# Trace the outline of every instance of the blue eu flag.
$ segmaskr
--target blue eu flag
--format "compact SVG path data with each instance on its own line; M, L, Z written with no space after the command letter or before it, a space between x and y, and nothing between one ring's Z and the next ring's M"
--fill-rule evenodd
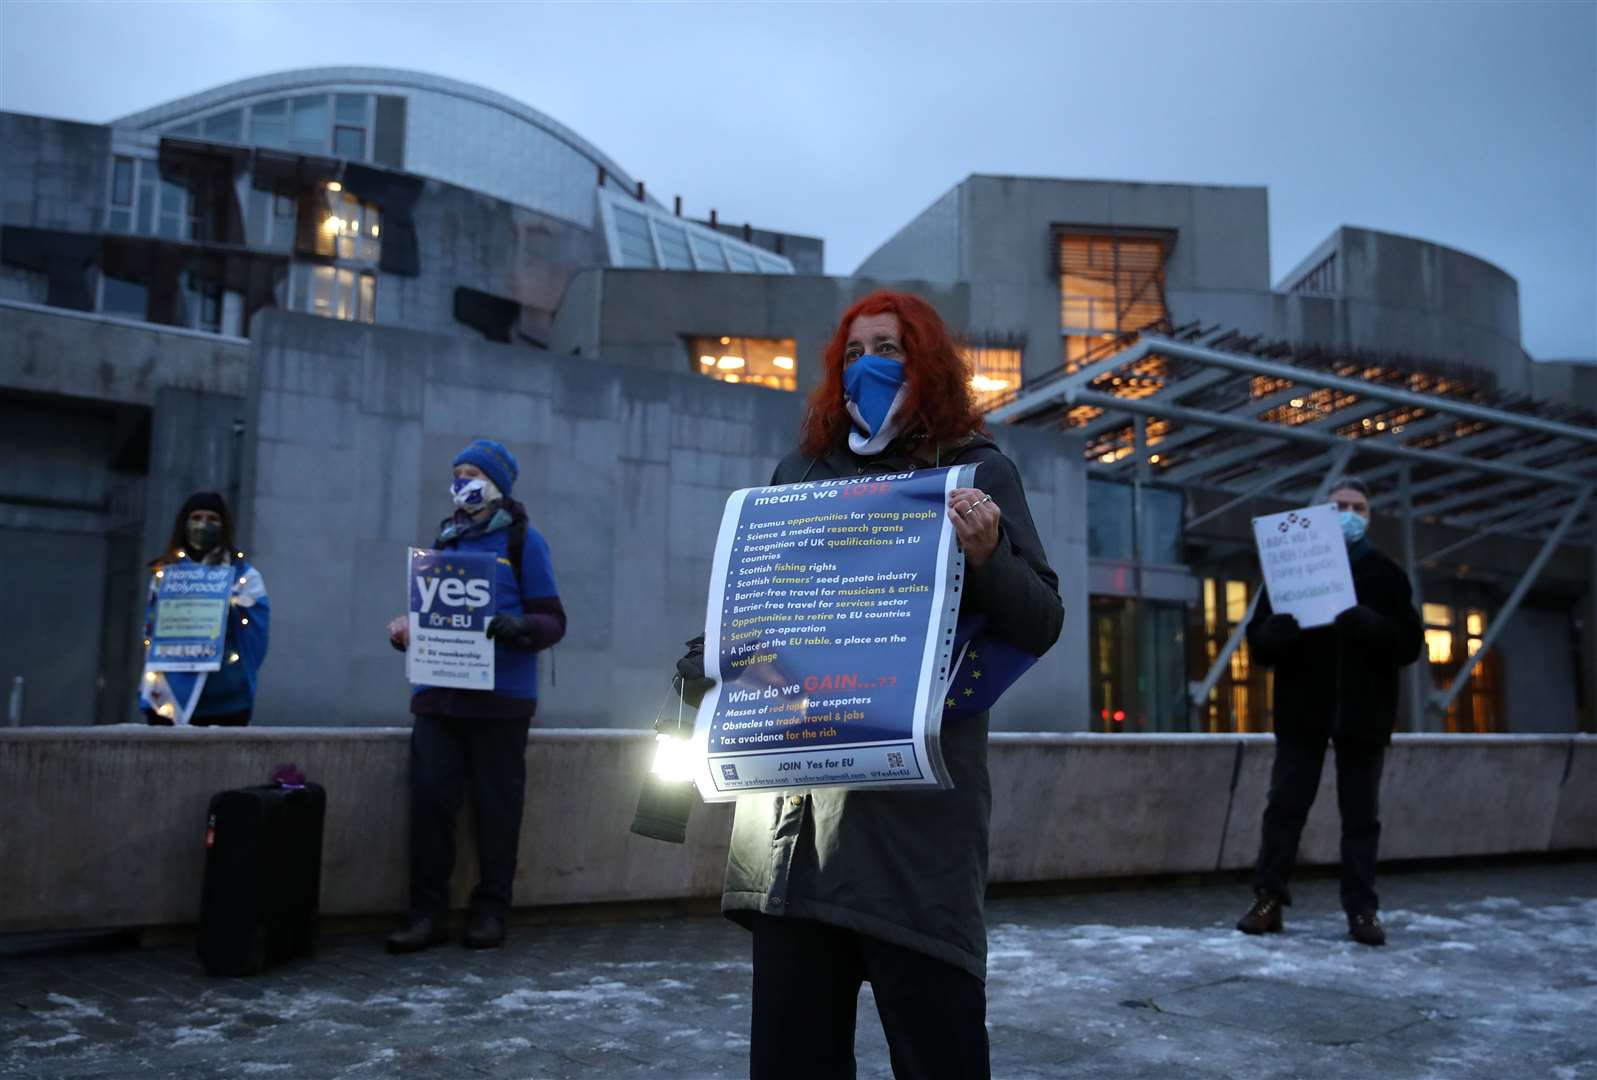
M986 616L962 614L956 626L954 650L959 662L948 688L944 712L944 717L975 714L989 709L1009 687L1036 662L1037 658L985 632Z

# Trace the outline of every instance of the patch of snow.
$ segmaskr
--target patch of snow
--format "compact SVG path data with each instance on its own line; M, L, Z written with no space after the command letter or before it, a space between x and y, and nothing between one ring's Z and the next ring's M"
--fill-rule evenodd
M484 1049L493 1052L504 1052L525 1051L531 1049L533 1045L530 1040L523 1037L516 1036L490 1041L482 1044Z
M172 1032L172 1042L174 1046L182 1046L206 1044L222 1041L224 1037L221 1025L203 1028L186 1026L176 1027Z
M84 1036L74 1031L70 1031L51 1039L35 1039L27 1037L18 1038L9 1044L16 1049L38 1049L51 1047L82 1040Z
M46 995L48 1001L60 1007L48 1015L58 1018L104 1018L105 1014L99 1007L62 994L51 992Z

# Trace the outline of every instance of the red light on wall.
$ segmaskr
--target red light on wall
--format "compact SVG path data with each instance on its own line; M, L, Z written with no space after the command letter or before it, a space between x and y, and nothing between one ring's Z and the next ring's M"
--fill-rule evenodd
M1113 719L1115 723L1123 723L1126 717L1124 710L1116 710L1113 714Z
M1106 708L1101 711L1101 718L1106 722L1110 717L1110 711Z

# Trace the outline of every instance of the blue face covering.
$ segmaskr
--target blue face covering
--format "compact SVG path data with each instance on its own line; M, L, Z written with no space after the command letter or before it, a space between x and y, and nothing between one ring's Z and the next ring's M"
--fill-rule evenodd
M1344 510L1339 512L1339 523L1346 542L1350 545L1357 543L1365 536L1367 523L1364 517L1352 511Z
M856 453L878 453L897 433L897 422L893 414L905 381L903 362L871 354L859 358L845 369L843 377L846 404L856 430L851 435L850 443Z

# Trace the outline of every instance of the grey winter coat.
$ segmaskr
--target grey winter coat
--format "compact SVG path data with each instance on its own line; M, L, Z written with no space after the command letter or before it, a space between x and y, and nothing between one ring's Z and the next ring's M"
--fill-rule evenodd
M987 763L988 715L950 719L942 727L942 751L955 787L934 792L883 792L832 790L742 796L738 801L722 900L722 912L749 928L754 913L812 919L848 929L934 956L986 979L986 940L983 913L991 800ZM1040 657L1058 638L1064 617L1055 574L1046 561L1015 466L986 437L941 450L941 465L980 463L973 485L990 494L1002 512L999 547L982 567L969 571L966 600L988 615L986 630ZM874 458L860 458L841 448L814 460L794 451L776 467L773 485L926 467L894 447Z

